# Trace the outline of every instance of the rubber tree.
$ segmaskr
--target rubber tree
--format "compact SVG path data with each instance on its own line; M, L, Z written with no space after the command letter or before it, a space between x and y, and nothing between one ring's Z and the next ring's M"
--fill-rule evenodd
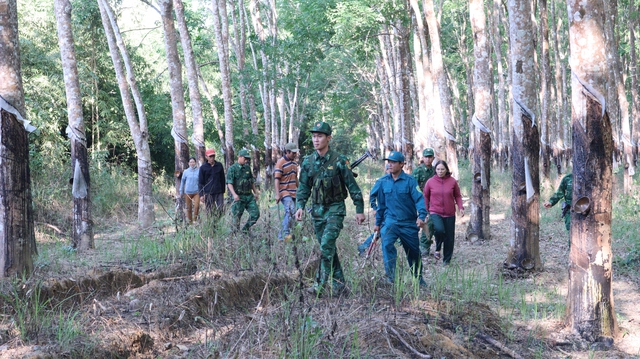
M28 133L34 130L23 117L25 113L25 103L21 72L18 32L17 0L0 0L0 49L0 98L0 241L0 278L12 276L28 275L33 269L33 256L37 254L34 227L30 177Z
M137 85L132 63L119 30L114 13L106 0L97 0L100 8L101 17L120 92L125 113L136 150L138 171L138 222L142 228L150 227L155 219L152 185L153 180L152 171L152 165L149 144L149 131L141 93Z
M511 204L512 210L511 239L509 253L504 265L507 269L538 270L542 267L539 251L539 140L538 127L535 121L534 107L536 103L536 80L534 59L535 53L535 43L531 4L530 0L508 0L509 32L511 47L510 69L512 76L512 90L513 102L511 106L513 122L512 127L512 199Z
M182 71L182 66L178 52L177 39L173 11L173 0L158 0L159 11L162 21L165 52L169 76L169 84L172 112L172 134L174 141L174 182L176 209L176 214L183 222L184 218L184 201L180 194L181 176L184 170L188 168L189 158L190 154L188 142L185 103L183 88Z
M612 127L607 110L604 92L607 80L607 61L605 55L605 36L604 31L605 11L603 2L594 0L581 1L569 0L568 5L569 13L572 86L573 170L573 200L571 214L571 247L569 257L569 280L567 302L567 324L588 341L602 341L611 344L618 330L614 308L612 281L611 219L613 179L612 168L613 142Z
M88 156L82 107L82 99L76 59L75 45L71 23L71 4L69 0L55 0L54 4L57 23L58 42L59 46L66 93L68 121L67 134L70 140L71 150L71 159L73 178L72 194L73 198L73 219L72 242L73 247L82 250L94 248L93 225L91 214L90 178Z
M491 85L490 53L483 0L471 0L469 4L471 23L474 41L474 56L475 60L474 73L474 105L475 111L473 115L474 133L474 139L472 189L473 200L471 204L471 214L467 238L483 240L490 238L489 216L490 210L490 197L491 139L491 104L492 100Z

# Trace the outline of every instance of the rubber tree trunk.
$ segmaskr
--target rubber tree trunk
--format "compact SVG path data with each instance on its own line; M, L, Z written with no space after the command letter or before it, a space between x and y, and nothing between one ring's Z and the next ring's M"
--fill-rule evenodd
M534 113L532 109L536 102L536 95L533 29L531 15L531 4L529 0L510 0L508 4L510 32L512 86L513 102L511 107L513 118L512 144L511 149L513 179L512 184L512 208L511 241L508 256L504 263L505 269L540 270L542 266L539 249L539 135Z
M486 29L486 18L482 0L471 0L469 4L470 12L470 17L474 41L474 56L475 60L474 73L474 92L475 112L473 116L474 134L473 168L472 181L472 192L473 200L471 204L471 211L469 227L467 231L467 237L473 241L490 239L489 219L490 211L490 184L491 150L491 82L490 55L487 30Z
M174 8L179 31L180 39L183 50L184 61L187 72L189 95L193 121L193 134L192 141L195 146L196 157L200 165L204 164L207 160L205 156L204 128L203 121L203 114L201 96L199 86L197 66L194 55L191 40L184 13L184 6L182 0L173 0Z
M17 6L15 0L0 0L0 37L0 73L0 152L0 278L27 275L33 271L33 256L37 254L34 228L30 177L28 135L26 123L21 115L25 113L25 106L20 65Z
M549 51L549 32L548 15L547 0L539 0L539 28L541 48L541 71L540 86L541 116L540 120L542 149L542 164L543 174L546 179L550 178L551 159L550 134L551 111L550 107L551 79L550 56Z
M640 97L638 93L637 65L636 46L636 37L635 32L638 21L636 16L634 16L629 19L629 70L629 75L631 79L631 95L632 107L631 111L632 116L631 125L631 141L633 145L633 163L635 167L637 164L638 146L640 126ZM629 2L629 13L635 13L637 9L634 2Z
M151 226L155 220L154 205L152 189L153 178L152 171L152 164L149 145L149 134L145 110L140 91L137 85L132 62L129 56L118 27L114 13L106 0L97 0L100 8L101 17L111 56L125 113L135 146L136 150L138 170L138 220L141 227L146 228Z
M440 101L442 120L442 125L444 129L446 149L446 160L452 173L455 178L459 178L458 160L457 158L455 130L453 124L451 109L451 93L444 68L440 37L439 23L436 17L433 0L422 0L426 21L431 42L431 63L434 80L437 81L438 97Z
M503 67L502 54L502 37L500 33L501 15L502 4L500 0L494 0L492 16L494 26L492 26L493 37L493 49L496 59L496 69L498 80L498 92L497 96L498 118L498 128L494 129L498 138L497 150L499 157L499 165L502 172L508 168L508 163L509 125L507 119L507 113L505 101L506 95L506 86Z
M80 88L71 22L71 4L69 0L55 0L54 4L57 23L58 41L60 50L65 86L69 124L67 128L67 134L70 139L71 151L71 161L73 177L73 187L72 191L73 201L73 214L72 247L81 250L94 248L93 225L91 214L89 162L82 109L82 98Z
M604 32L605 13L603 2L594 0L584 1L568 1L571 57L573 72L572 81L573 173L573 199L571 215L571 248L569 258L569 280L567 301L568 325L588 341L602 341L611 344L618 330L614 308L612 281L611 221L613 176L612 171L613 140L612 127L601 90L605 88L607 80L607 63L605 55Z
M225 142L223 145L225 154L225 163L227 169L234 163L235 157L234 139L233 130L234 126L231 78L231 74L229 64L229 37L226 2L219 0L212 0L212 16L218 56L220 67L220 74L224 106Z
M170 93L172 112L172 134L174 141L174 183L176 210L176 216L182 221L184 221L184 200L180 194L181 176L184 170L188 168L189 156L189 151L184 97L182 75L182 67L178 53L176 32L173 14L173 4L172 0L159 0L160 14L162 19L165 53L168 68Z

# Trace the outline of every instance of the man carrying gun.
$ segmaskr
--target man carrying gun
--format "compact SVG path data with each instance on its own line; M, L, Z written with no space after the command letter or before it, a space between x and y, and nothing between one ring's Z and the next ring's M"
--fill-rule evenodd
M556 192L552 196L548 202L544 203L544 207L548 209L557 204L560 200L564 198L562 205L562 215L561 215L564 220L565 226L567 231L571 230L570 229L570 212L572 200L572 174L570 173L565 175L561 181L560 185Z
M343 222L346 215L345 199L350 195L356 208L356 222L361 225L364 221L364 203L361 191L355 180L347 159L329 147L332 131L331 126L324 122L316 122L314 126L310 131L315 152L305 158L302 163L296 201L296 220L302 221L307 201L312 200L312 214L315 233L320 246L321 254L321 262L316 277L316 282L308 291L318 295L328 293L332 295L339 294L344 288L344 276L336 248L336 240L343 226Z

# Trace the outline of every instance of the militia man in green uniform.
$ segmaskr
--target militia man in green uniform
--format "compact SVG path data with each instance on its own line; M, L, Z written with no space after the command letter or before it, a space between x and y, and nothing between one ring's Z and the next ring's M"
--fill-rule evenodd
M546 209L550 208L556 204L562 199L564 199L562 206L562 217L563 217L566 229L568 232L570 229L570 217L571 219L570 211L572 200L572 175L571 173L564 176L561 181L559 188L557 190L552 196L549 201L543 204Z
M301 221L303 217L306 203L310 199L312 203L312 216L314 224L314 228L321 252L321 262L316 277L316 282L308 291L320 295L328 291L332 294L339 294L344 288L344 276L336 248L336 241L342 228L346 210L345 201L348 191L356 208L356 222L361 225L364 221L364 202L362 194L349 167L349 163L346 157L329 148L329 143L331 139L332 129L330 125L324 122L317 122L310 131L315 152L304 159L301 166L298 190L296 200L296 220Z
M249 164L251 157L248 150L243 149L238 152L238 162L232 165L228 171L226 181L229 191L234 201L231 208L232 214L234 218L234 225L236 229L239 228L240 221L244 211L246 209L249 215L249 219L243 227L242 231L248 231L250 227L256 223L260 216L259 209L256 201L259 196L259 192L255 186L255 181Z
M432 164L434 160L434 150L431 148L427 148L423 150L421 164L411 173L418 183L420 192L422 192L427 181L435 175L435 170ZM427 223L422 226L422 230L420 238L420 248L422 256L428 256L430 252L430 248L433 241L431 238L434 233L433 224L431 221L430 217L428 217Z

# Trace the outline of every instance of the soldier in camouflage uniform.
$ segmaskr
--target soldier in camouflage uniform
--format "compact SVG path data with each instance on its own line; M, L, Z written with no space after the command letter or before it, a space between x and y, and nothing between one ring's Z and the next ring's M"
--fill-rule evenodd
M229 191L234 201L231 208L234 219L234 225L236 229L239 228L240 221L245 208L249 215L249 219L243 227L242 231L248 231L250 227L256 223L260 216L259 209L256 201L259 196L259 192L255 186L255 181L249 164L251 157L248 150L243 149L238 152L238 162L232 165L228 171L226 181Z
M411 173L418 183L420 192L422 192L427 181L435 175L435 170L432 165L434 158L434 150L431 148L427 148L422 152L423 156L420 165ZM434 233L433 224L429 217L426 224L422 226L422 230L420 238L420 248L422 256L428 256L430 252L430 247L433 242L432 237Z
M557 191L552 196L548 202L544 203L544 207L548 209L557 204L560 200L564 198L562 206L562 217L563 217L566 229L568 232L570 229L570 209L572 201L572 175L571 173L564 176L561 181L560 185Z
M298 221L302 220L306 203L310 198L312 202L312 214L316 236L321 248L321 262L316 277L316 283L308 290L318 296L330 290L330 294L338 294L344 287L344 276L336 248L336 240L342 228L346 210L345 201L348 191L356 208L356 222L361 225L364 221L364 203L362 194L349 167L349 163L346 157L329 148L332 131L331 126L324 122L317 122L311 130L313 145L316 151L304 159L301 166L299 184L296 201L297 210L295 216Z

